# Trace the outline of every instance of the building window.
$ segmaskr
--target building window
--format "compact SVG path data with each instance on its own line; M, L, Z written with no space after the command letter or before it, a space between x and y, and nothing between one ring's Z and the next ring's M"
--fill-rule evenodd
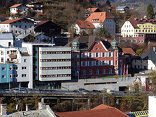
M2 56L4 54L2 50L1 53Z
M89 53L89 58L91 58L91 53Z
M26 62L26 59L24 59L24 62Z
M98 53L96 53L96 57L98 57Z
M89 75L92 75L92 69L89 70Z
M89 63L88 66L92 66L92 61L87 62Z
M96 74L99 74L99 69L96 69Z
M26 67L22 67L22 69L26 69Z
M12 70L13 70L13 67L11 65L9 69Z
M6 75L2 75L2 78L6 78Z
M2 71L5 71L7 69L4 67L3 66Z
M83 75L86 75L86 70L83 70Z
M9 51L7 51L7 54L9 54Z
M10 74L10 78L13 78L13 74Z
M103 74L107 73L106 72L105 68L104 70L103 68Z
M2 56L1 58L1 62L4 62L4 58Z
M110 67L109 72L109 74L112 74L112 69Z
M105 57L105 53L102 53L102 57Z
M26 74L22 74L22 77L26 77Z
M96 61L96 66L98 66L98 61Z

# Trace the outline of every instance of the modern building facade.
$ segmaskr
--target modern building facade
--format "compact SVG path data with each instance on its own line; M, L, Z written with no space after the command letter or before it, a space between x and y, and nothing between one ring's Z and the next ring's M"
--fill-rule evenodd
M32 56L32 65L33 83L33 87L35 88L39 88L43 89L43 88L47 89L47 88L51 89L55 88L59 88L60 85L61 87L61 83L62 81L71 80L71 48L69 47L56 47L58 46L53 47L54 44L36 43L23 43L22 46L27 48L30 53L30 56Z

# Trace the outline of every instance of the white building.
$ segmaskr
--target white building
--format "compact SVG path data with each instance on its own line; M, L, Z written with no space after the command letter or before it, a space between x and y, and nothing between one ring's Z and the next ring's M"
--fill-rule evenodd
M9 47L14 45L14 37L12 33L0 33L0 45L4 47Z
M31 58L32 58L29 54L27 50L27 48L16 48L12 47L8 48L4 47L6 48L1 47L0 50L0 65L3 66L9 64L13 64L13 67L9 69L12 70L14 70L12 74L10 74L10 77L14 79L13 81L14 83L10 84L13 86L11 87L23 86L23 85L29 88L33 88L32 70L32 63ZM8 70L6 75L5 73L6 69L5 67L1 69L3 70L0 72L4 74L3 75L1 78L6 78L9 76L7 76L9 72ZM7 83L3 81L2 83Z
M15 34L16 35L25 34L29 34L34 33L34 25L33 21L30 20L25 18L17 18L17 19L2 21L4 22L0 22L0 33L5 32L11 32Z
M103 26L104 26L105 29L111 34L115 34L116 32L116 24L114 20L108 13L104 12L95 12L93 13L85 20L90 22L96 27L94 28L99 28Z
M33 67L33 80L37 82L35 83L34 87L37 88L51 88L49 89L57 88L57 87L62 81L71 80L71 48L69 47L53 47L54 44L36 43L24 43L23 42L22 47L26 47L28 50L28 51L32 57Z
M119 6L116 8L116 12L123 13L124 13L129 10L129 7L127 6Z
M34 12L38 14L43 14L43 4L38 2L34 3L36 2L25 5Z
M18 15L22 15L26 14L26 13L28 9L25 5L20 4L16 4L10 7L10 14L12 17Z
M150 49L141 55L141 56L134 59L133 59L132 63L132 67L133 69L148 70L156 70L156 53L154 48L152 48Z
M56 81L63 80L61 81L66 80L71 80L71 48L69 47L39 47L39 80L42 81Z
M75 28L75 33L79 35L82 35L80 34L85 32L86 34L93 33L95 29L95 26L91 23L88 21L83 21L79 20L78 22L77 20L77 23L73 25L74 30Z
M155 117L156 115L156 96L149 96L148 99L148 108L149 112L148 117Z

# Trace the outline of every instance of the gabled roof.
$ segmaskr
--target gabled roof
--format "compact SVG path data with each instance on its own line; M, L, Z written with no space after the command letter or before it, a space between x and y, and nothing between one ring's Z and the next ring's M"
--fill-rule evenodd
M35 25L38 26L39 26L48 22L50 21L46 20L44 21L40 21L40 22Z
M0 24L9 24L13 23L17 21L24 20L28 20L32 22L34 22L26 18L15 18L17 19L7 20L6 20L2 22L0 22Z
M90 22L93 23L102 23L106 20L104 19L110 19L111 17L108 13L104 12L95 12L93 13L85 20Z
M98 8L88 8L87 11L91 12L91 13L95 12Z
M152 47L151 49L150 49L142 54L142 55L139 56L143 59L149 58L147 59L150 59L156 66L156 53L153 49Z
M139 19L135 18L131 18L127 20L132 24L132 26L135 28L140 28L136 25L140 24L144 24L147 23L156 24L156 20L154 19Z
M136 55L136 54L133 50L132 48L122 48L122 52L125 54Z
M80 111L66 112L57 113L55 114L59 117L128 117L126 114L117 109L113 107L109 107L108 105L108 107L104 105L102 107L102 104L100 108L96 108L96 107L93 109L84 111Z
M15 4L10 7L11 8L16 8L22 5L23 4Z
M80 36L78 37L77 37L69 42L66 46L70 46L71 47L72 46L72 42L77 41L75 40L79 41L80 45L79 46L81 47L78 47L82 50L88 50L93 46L95 42L100 41L101 41L106 48L108 51L108 49L112 49L111 46L111 44L103 39L101 38L99 38L95 36Z
M77 20L77 25L82 29L94 29L95 27L93 24L88 21L83 21L79 20L78 22Z

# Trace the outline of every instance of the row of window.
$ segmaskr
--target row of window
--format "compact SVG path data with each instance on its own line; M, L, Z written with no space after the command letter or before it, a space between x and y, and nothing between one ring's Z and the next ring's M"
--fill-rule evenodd
M113 65L113 60L106 60L104 61L81 61L81 66L102 66L109 65ZM116 64L117 66L117 61Z
M9 70L17 70L19 68L17 66L13 67L11 66L10 65ZM6 69L6 67L2 67L2 71L5 71ZM21 68L22 70L27 68L25 66Z
M113 57L113 52L99 52L97 53L81 53L81 58L88 58L101 57ZM116 56L118 56L117 54Z
M152 30L148 29L144 29L142 30L138 29L137 31L136 29L136 34L138 32L142 33L140 32L156 32L156 30L150 29ZM121 30L121 32L134 32L134 30Z
M129 39L126 40L125 38L125 40L121 39L120 42L128 42L137 43L137 40ZM139 43L144 43L144 40L139 40Z
M40 67L40 70L50 70L63 69L70 69L72 68L68 66L66 67Z
M108 72L106 69L101 69L103 70L96 69L95 71L91 69L90 68L88 72L88 70L83 70L82 73L84 75L95 75L104 74L102 75L107 74L112 74L112 68L109 68Z
M40 51L40 54L71 54L71 51Z
M11 74L10 73L10 78L14 78L19 76L16 74L17 75ZM26 77L27 75L26 74L22 74L21 77ZM2 75L2 78L6 78L6 75Z
M71 74L55 74L53 75L40 75L41 78L45 78L54 77L71 77Z
M58 62L71 61L71 59L40 59L40 62Z

